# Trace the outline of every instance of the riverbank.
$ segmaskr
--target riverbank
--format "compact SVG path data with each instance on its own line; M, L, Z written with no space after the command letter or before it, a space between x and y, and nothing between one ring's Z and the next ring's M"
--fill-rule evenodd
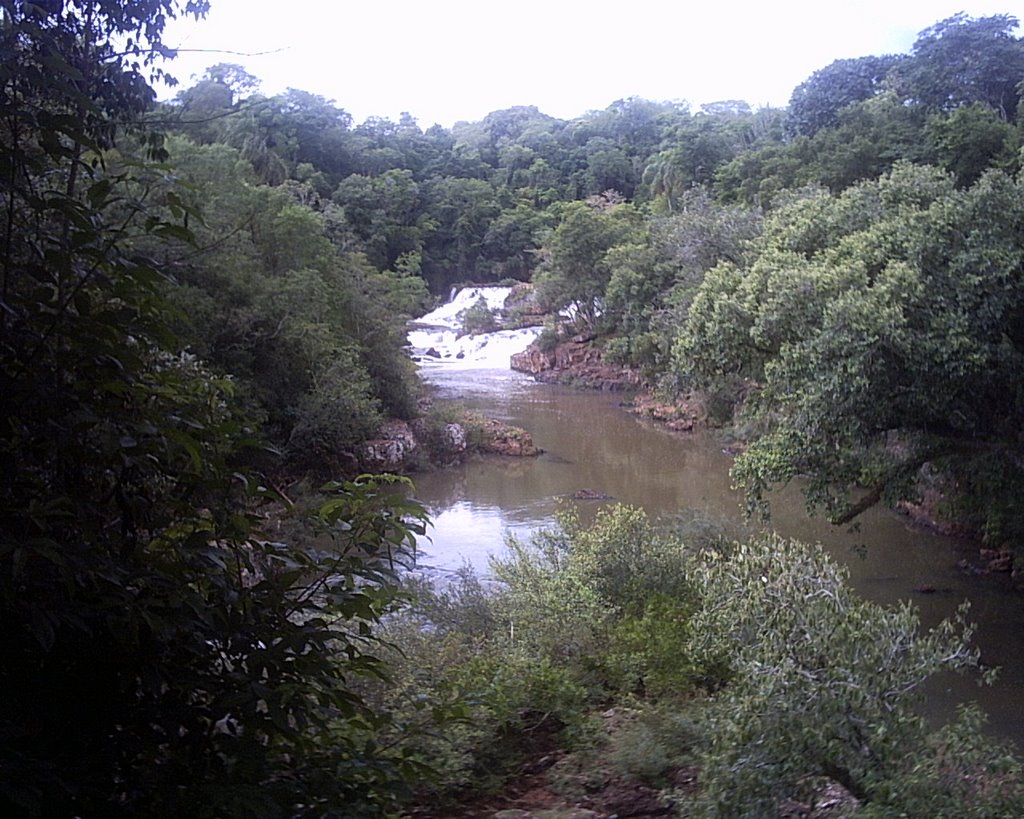
M672 431L687 432L707 423L708 415L703 397L695 394L681 395L669 400L657 397L652 387L638 370L605 362L602 350L593 340L576 338L545 349L536 341L523 351L511 356L510 369L530 375L539 382L560 384L573 387L610 392L630 393L631 398L623 404L638 416L659 422Z
M529 431L520 427L451 406L437 406L431 398L421 400L419 417L411 421L391 420L384 423L375 437L364 444L360 460L361 469L368 472L408 474L419 471L453 466L474 455L489 455L520 458L536 457L541 453Z
M624 407L640 418L655 422L674 432L691 432L696 428L712 426L705 396L693 393L682 394L671 399L659 397L640 373L631 368L605 363L601 348L591 339L577 338L546 348L534 341L526 350L511 356L511 369L531 376L539 382L607 392L630 393L630 400L622 402ZM973 575L1009 574L1015 586L1024 592L1024 563L1010 543L993 548L984 543L983 534L968 524L944 513L947 499L940 489L930 486L923 488L920 502L901 502L895 509L915 525L943 535L973 541L976 547L976 557L962 559L959 564L960 570ZM731 442L728 448L730 455L742 451L742 440ZM933 593L931 587L921 586L921 593Z

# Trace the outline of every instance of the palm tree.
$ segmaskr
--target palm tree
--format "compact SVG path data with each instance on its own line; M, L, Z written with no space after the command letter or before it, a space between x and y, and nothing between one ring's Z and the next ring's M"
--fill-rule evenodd
M688 177L684 168L680 162L680 157L677 151L664 150L655 155L645 168L642 179L649 187L652 198L664 198L668 212L672 213L679 198L684 193L687 186Z

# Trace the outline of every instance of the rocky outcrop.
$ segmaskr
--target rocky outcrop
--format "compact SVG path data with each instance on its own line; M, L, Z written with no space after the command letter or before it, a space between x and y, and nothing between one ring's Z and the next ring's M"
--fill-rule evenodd
M706 413L700 400L692 396L686 396L678 398L674 401L666 402L657 399L649 393L643 393L634 399L632 411L641 417L660 422L673 431L682 432L692 431L697 424L706 420Z
M607 391L637 390L642 384L642 379L637 372L628 368L607 364L603 360L602 351L591 341L573 340L561 343L550 350L543 350L535 343L522 352L512 356L510 366L514 370L532 375L540 382L569 384Z
M659 422L673 431L686 432L707 421L707 412L701 397L694 395L686 395L667 402L654 398L638 372L629 368L606 364L601 351L592 341L577 339L559 344L551 350L545 350L535 343L522 352L512 356L511 369L533 375L537 381L566 384L608 391L639 391L633 402L632 411L639 416Z
M537 300L534 286L529 283L520 283L512 287L504 302L501 313L501 320L502 326L508 329L542 325L547 314L539 305Z
M409 424L403 421L392 420L384 423L378 433L378 437L366 442L360 461L362 469L372 472L401 472L418 448L418 442Z
M443 432L443 441L445 446L448 451L454 454L461 454L465 452L467 448L467 441L465 429L461 424L454 423L450 423L445 425Z
M988 572L1003 573L1011 573L1014 568L1014 552L1011 548L1005 547L1001 549L988 549L982 548L979 553L981 558L985 561L985 567Z
M420 468L455 464L473 452L520 457L531 457L541 454L528 431L496 420L468 416L463 423L451 422L438 427L421 418L410 424L403 421L392 420L384 423L375 438L365 443L360 454L357 471L373 472L406 473Z
M541 450L536 447L530 433L523 429L492 419L488 419L483 424L483 434L480 449L483 453L522 457L532 457L541 454Z
M913 524L947 536L979 543L977 559L961 559L957 565L963 572L973 575L980 575L1009 573L1015 586L1024 590L1024 550L1010 542L1003 543L999 548L990 548L980 545L984 542L983 533L976 528L957 520L947 518L943 507L947 501L945 495L934 486L927 486L921 491L920 499L916 502L905 500L898 503L897 508L906 515Z

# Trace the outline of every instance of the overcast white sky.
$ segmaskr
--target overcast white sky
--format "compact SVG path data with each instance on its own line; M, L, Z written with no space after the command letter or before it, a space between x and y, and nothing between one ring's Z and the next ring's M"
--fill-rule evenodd
M503 0L361 0L352 3L339 0L211 0L211 14L200 23L173 22L164 40L180 48L268 54L248 57L230 53L183 53L169 67L186 88L209 64L238 62L263 81L263 93L273 94L291 87L328 97L360 122L370 115L394 119L408 110L424 129L437 122L448 128L458 120L477 121L491 111L518 105L535 105L550 115L568 120L631 95L653 100L687 100L696 111L703 102L743 98L754 106L785 106L794 87L834 59L907 52L919 31L961 10L974 17L1005 13L1024 19L1024 0L995 3L966 0L763 0L682 2L678 0Z

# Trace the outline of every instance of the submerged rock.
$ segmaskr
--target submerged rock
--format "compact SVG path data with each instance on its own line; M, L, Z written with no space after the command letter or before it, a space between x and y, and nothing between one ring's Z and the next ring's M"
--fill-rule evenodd
M598 490L583 488L577 490L572 494L572 498L576 500L613 500L612 496Z

